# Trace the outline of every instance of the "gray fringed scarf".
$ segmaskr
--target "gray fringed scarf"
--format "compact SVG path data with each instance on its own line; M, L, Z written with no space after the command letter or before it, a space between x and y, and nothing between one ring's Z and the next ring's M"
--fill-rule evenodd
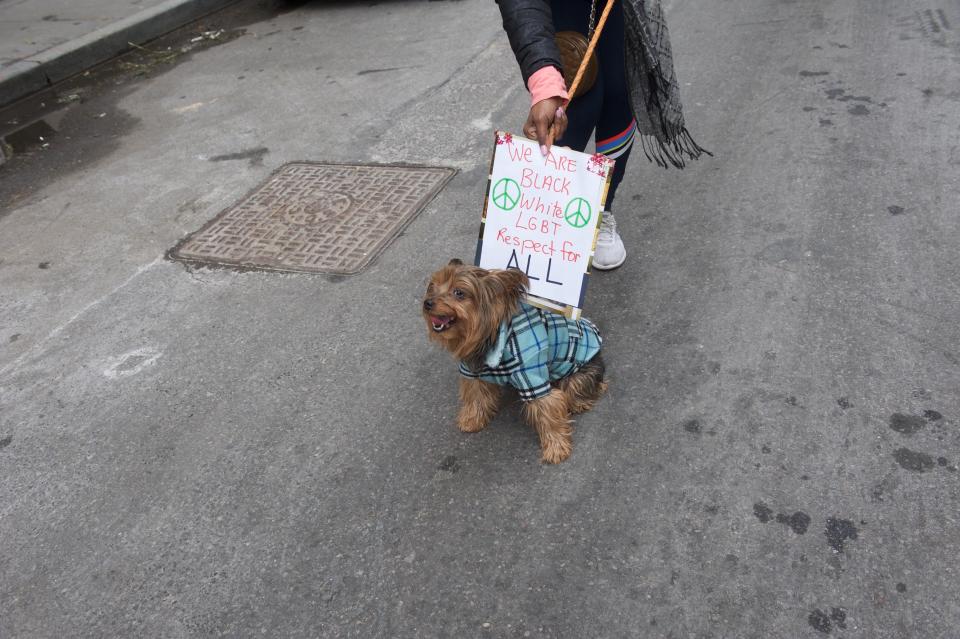
M694 141L685 126L677 79L674 72L672 54L668 31L660 0L622 0L625 21L625 52L628 83L632 107L640 134L641 145L648 159L665 168L670 164L678 168L684 168L685 158L698 159L701 154L713 155Z

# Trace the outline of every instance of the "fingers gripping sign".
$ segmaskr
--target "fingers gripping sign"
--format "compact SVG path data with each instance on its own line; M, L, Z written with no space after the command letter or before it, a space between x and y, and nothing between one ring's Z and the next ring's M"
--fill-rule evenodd
M527 138L538 141L542 155L546 156L555 139L562 138L567 126L567 118L563 106L564 99L557 97L539 101L531 107L527 120L523 127L524 134Z

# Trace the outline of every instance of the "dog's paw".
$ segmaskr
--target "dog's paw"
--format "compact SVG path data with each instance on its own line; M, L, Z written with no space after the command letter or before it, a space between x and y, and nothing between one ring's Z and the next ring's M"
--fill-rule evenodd
M475 433L481 431L488 425L488 421L484 420L476 415L464 415L462 414L458 416L457 425L460 431L466 433Z
M546 444L542 449L541 461L545 463L554 464L560 463L566 460L572 454L572 440L569 438L555 438Z
M571 414L577 415L585 413L591 410L597 400L572 399L569 403L568 407Z

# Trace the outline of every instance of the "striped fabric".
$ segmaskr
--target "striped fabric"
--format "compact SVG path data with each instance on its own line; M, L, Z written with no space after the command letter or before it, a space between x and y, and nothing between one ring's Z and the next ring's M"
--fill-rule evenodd
M461 361L459 369L462 375L500 385L509 385L515 388L523 401L530 401L546 395L552 390L550 382L558 380L576 371L599 352L602 341L596 326L586 319L574 320L522 303L519 311L508 321L501 324L497 341L487 353L483 365L474 371Z
M596 147L597 152L602 154L611 159L616 159L627 151L632 145L636 129L636 121L632 120L630 124L625 130L618 134L597 142Z

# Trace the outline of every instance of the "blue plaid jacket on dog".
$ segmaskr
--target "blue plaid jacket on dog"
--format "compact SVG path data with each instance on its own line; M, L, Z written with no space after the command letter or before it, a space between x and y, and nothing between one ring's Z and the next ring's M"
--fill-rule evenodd
M467 378L478 378L489 383L514 386L524 402L546 396L552 388L550 383L573 373L599 352L602 341L596 326L586 319L570 320L558 314L545 311L521 302L520 310L500 326L497 341L485 356L484 363L479 370L472 370L464 362L460 363L459 372Z

